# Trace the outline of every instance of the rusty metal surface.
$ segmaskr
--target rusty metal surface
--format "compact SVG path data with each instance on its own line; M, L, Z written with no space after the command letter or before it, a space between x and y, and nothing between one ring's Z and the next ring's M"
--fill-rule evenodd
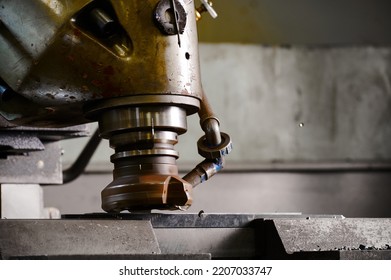
M26 256L32 256L61 255L65 256L80 255L102 255L108 258L112 255L151 254L159 254L160 250L150 222L146 221L91 221L69 220L0 220L0 250L2 259L7 259L11 257Z
M362 219L358 218L346 219L322 219L312 218L310 219L296 219L292 220L286 219L275 219L273 221L287 253L291 253L301 251L319 251L342 250L362 250L366 249L381 250L390 249L391 235L391 219Z

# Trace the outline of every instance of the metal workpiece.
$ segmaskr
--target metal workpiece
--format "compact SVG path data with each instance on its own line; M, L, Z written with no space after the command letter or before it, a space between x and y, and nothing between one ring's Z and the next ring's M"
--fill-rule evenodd
M266 220L256 226L256 233L261 242L259 243L260 248L269 259L387 259L391 259L391 249L390 245L391 231L391 223L390 219L370 218L345 218L341 219L319 218L314 218L310 216L304 219L276 219Z
M367 249L378 250L390 249L391 227L391 219L381 219L347 218L342 220L332 219L325 219L320 222L316 219L294 220L277 220L273 221L287 253L292 253L300 250L305 251L320 251L343 250L363 250Z
M149 221L133 221L130 223L124 223L121 221L113 221L51 220L1 220L0 233L0 258L5 259L16 258L26 256L38 258L45 256L55 256L59 255L71 257L72 256L83 255L92 257L95 255L104 255L106 259L113 255L121 255L144 254L154 255L160 253L160 249L152 227Z
M304 215L299 213L241 214L213 214L201 213L196 214L133 213L123 214L97 213L81 215L64 215L61 220L0 220L0 249L3 259L38 259L42 258L57 259L178 259L200 258L204 259L208 256L213 259L276 259L280 260L291 259L325 259L329 260L342 259L391 259L390 234L390 219L352 219L337 215ZM27 229L29 234L25 235Z

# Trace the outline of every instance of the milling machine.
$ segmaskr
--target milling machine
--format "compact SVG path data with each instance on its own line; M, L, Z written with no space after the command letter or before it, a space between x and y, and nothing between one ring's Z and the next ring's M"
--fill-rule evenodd
M210 106L201 85L199 67L195 9L193 1L166 0L162 1L31 1L19 2L1 1L1 73L1 99L0 110L2 137L8 137L1 146L2 157L19 156L18 160L36 147L28 147L30 140L22 147L17 147L17 140L6 142L13 135L19 138L35 136L36 144L40 142L42 128L49 134L66 134L69 129L64 127L95 121L99 121L99 136L108 139L115 152L111 157L114 167L114 180L102 191L102 209L108 212L119 212L123 210L158 209L174 209L191 206L191 189L223 168L225 155L231 151L231 142L228 135L220 132L219 123ZM187 131L186 116L198 112L205 135L198 142L199 153L206 159L183 178L179 177L176 162L178 155L174 148L179 136ZM2 184L13 181L2 180ZM1 163L7 166L7 159Z
M100 137L108 139L114 151L110 161L114 164L113 180L102 192L102 208L106 214L66 215L57 220L22 220L4 219L0 221L0 258L128 258L319 258L313 254L321 244L323 251L319 256L323 258L355 257L364 258L364 254L339 252L344 245L353 248L373 233L362 233L359 225L368 228L381 221L347 221L341 216L307 216L299 214L275 215L152 214L137 212L155 209L167 210L184 209L192 204L192 189L221 170L224 165L224 157L233 149L229 135L220 131L219 121L212 111L202 87L199 66L196 21L205 10L216 17L210 1L203 0L197 10L193 0L36 0L20 1L0 0L0 159L1 209L7 208L3 204L6 189L17 189L21 195L26 185L59 184L70 181L81 173L99 142ZM186 116L197 113L200 118L200 124L205 133L197 142L198 153L206 159L181 179L175 159L179 156L174 148L179 136L187 131ZM99 128L75 164L62 172L58 140L87 135L84 123L99 122ZM304 240L302 228L307 228L307 236L323 235L335 228L344 229L355 234L355 239L348 242L336 233L332 242L320 238L311 243L298 243L292 233ZM371 257L389 257L389 248L384 245L390 236L390 221L382 224L386 236L376 240L376 248L383 249ZM18 207L27 201L14 201ZM324 226L320 231L317 227L319 222ZM126 209L132 214L120 214ZM55 216L50 210L47 216Z

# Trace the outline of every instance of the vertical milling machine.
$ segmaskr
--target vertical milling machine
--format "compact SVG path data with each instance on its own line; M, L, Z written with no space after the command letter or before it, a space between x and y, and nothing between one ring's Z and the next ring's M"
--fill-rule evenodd
M223 168L225 155L232 150L230 137L220 131L218 119L213 112L201 85L197 40L196 20L206 11L216 17L209 1L201 0L202 5L195 10L195 1L189 0L0 0L0 215L0 259L195 259L391 259L391 219L365 218L346 218L341 215L310 215L298 213L216 214L201 211L197 214L137 213L138 210L187 208L192 203L191 191L194 187L208 179ZM102 192L102 209L110 213L76 214L61 215L61 219L43 219L40 215L29 219L16 219L11 215L1 213L4 186L12 188L20 195L26 190L19 185L48 184L59 184L70 181L80 173L101 138L107 138L114 152L110 159L114 165L113 180ZM205 133L197 142L198 153L206 159L183 177L179 177L176 160L179 156L174 147L180 135L187 131L186 117L196 112L199 116L201 126ZM84 132L83 123L98 122L100 127L74 165L62 172L60 164L61 150L57 142L65 138L82 136ZM28 194L25 201L8 200L18 210L35 199ZM251 196L257 199L253 192L246 192ZM126 210L133 213L117 213Z
M202 11L209 11L216 16L208 1L202 1L202 6L196 11L193 0L40 0L18 1L0 0L0 128L0 134L23 135L26 130L41 133L42 129L58 131L66 127L97 121L99 125L99 136L108 140L115 153L110 157L114 165L113 180L102 192L102 209L108 212L119 212L124 210L175 209L191 206L191 189L208 179L223 168L225 155L232 150L231 138L219 130L219 121L212 111L202 87L199 66L196 21ZM183 178L179 177L176 161L179 155L174 148L179 136L187 131L186 116L199 112L200 124L205 133L197 142L199 154L206 158ZM0 146L3 164L9 155L28 156L30 150L14 151L11 144Z

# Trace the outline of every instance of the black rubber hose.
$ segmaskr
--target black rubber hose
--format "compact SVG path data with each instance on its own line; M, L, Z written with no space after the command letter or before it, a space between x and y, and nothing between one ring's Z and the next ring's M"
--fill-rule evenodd
M67 169L63 171L63 184L66 184L71 182L81 175L84 171L90 160L100 143L102 138L99 135L99 127L92 136L74 163Z

